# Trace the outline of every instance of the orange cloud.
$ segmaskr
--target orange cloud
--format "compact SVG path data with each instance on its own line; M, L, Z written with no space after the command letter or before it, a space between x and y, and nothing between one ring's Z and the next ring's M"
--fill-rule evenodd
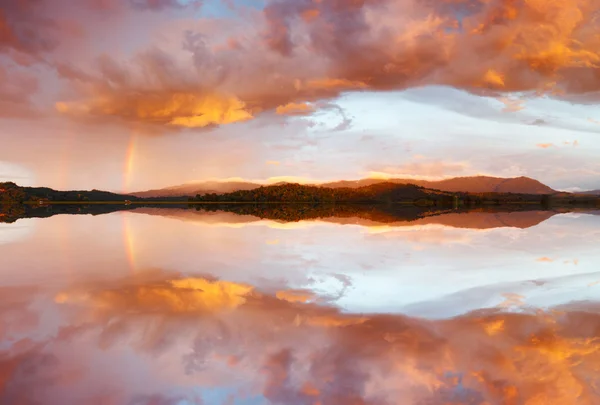
M423 85L446 85L483 95L503 97L507 112L522 110L522 102L506 97L513 92L527 92L596 102L600 93L600 40L598 36L600 4L595 0L563 1L500 1L464 0L417 1L409 0L328 1L286 0L268 3L244 29L244 35L236 35L237 20L225 18L217 25L200 33L185 31L182 49L172 50L154 47L118 61L108 57L80 61L61 53L61 42L66 41L74 47L93 51L96 38L85 31L89 11L109 13L136 13L149 9L158 12L181 7L175 0L112 2L113 7L98 7L99 1L82 4L76 13L58 4L57 0L8 2L0 14L0 51L14 59L16 54L29 56L31 65L43 59L69 85L56 105L57 111L78 117L113 118L126 122L169 127L202 127L246 121L265 111L300 114L309 112L309 103L333 98L346 91L400 90ZM65 19L82 28L82 35L70 35L60 22ZM110 23L94 18L94 25L113 30L116 18L106 18ZM47 9L53 9L52 19L42 17Z
M553 262L554 260L550 258L546 257L542 257L535 260L538 262Z
M55 302L65 304L72 302L86 302L96 309L104 311L127 310L134 308L142 312L150 312L157 308L174 312L197 312L216 311L234 308L244 303L247 297L253 290L252 286L221 281L211 281L199 278L171 280L159 285L141 286L134 287L126 292L107 290L102 292L84 295L78 293L70 294L64 291L56 296Z
M75 102L59 102L55 105L58 112L65 114L99 116L113 116L125 119L132 119L181 127L204 127L212 125L235 123L248 120L253 118L252 114L245 109L245 104L236 98L211 95L204 95L185 93L166 94L162 96L154 95L134 95L128 96L108 93L104 98L81 103Z
M499 99L505 106L502 111L505 112L516 112L520 111L524 109L524 101L519 99L513 99L505 97L499 98Z
M338 89L342 90L359 89L366 88L369 86L365 83L360 81L351 81L347 79L343 79L337 78L333 79L329 78L323 78L321 79L317 79L309 80L306 84L307 87L311 89Z
M267 161L266 164L269 165L276 165L276 166L280 165L280 162L278 161Z
M374 167L374 170L369 173L369 178L389 178L393 177L414 178L440 178L458 175L465 172L469 167L467 163L459 162L450 162L426 160L420 158L408 163L395 167Z
M500 88L505 86L504 77L505 76L501 74L492 69L488 70L484 76L484 79L483 79L485 83L491 85L491 86L500 87Z
M535 145L540 148L546 149L556 146L552 143L540 143Z
M275 294L278 299L293 303L298 302L302 302L304 303L312 300L315 298L315 294L313 292L305 290L288 290L284 291L279 291Z
M276 108L276 113L280 115L306 115L314 111L315 109L313 106L307 103L290 103Z

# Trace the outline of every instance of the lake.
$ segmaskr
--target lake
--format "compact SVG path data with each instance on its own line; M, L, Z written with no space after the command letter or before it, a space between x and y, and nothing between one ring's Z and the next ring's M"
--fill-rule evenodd
M137 207L100 215L57 215L0 223L0 404L266 404L549 405L600 404L600 211L441 212L431 216L413 212L397 217L372 212L286 221L272 213L261 217L238 212L177 208Z

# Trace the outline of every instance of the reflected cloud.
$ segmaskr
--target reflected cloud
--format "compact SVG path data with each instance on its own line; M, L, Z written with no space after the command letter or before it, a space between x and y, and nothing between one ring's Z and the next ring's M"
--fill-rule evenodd
M200 312L209 312L236 308L245 302L245 298L254 288L245 285L221 281L211 281L199 278L169 280L164 283L159 283L152 285L134 286L125 290L107 290L96 293L89 294L76 293L72 296L63 292L56 296L55 302L63 304L74 302L90 305L101 311L131 311L135 308L142 313L151 313L158 309L164 310L169 307L173 313Z
M0 229L0 244L8 244L24 240L25 239L30 236L33 230L32 228L32 224L25 225L21 224L4 224Z
M0 351L0 401L4 403L33 403L43 397L46 403L180 403L222 403L228 397L232 403L317 404L394 404L399 397L407 404L574 404L594 405L599 397L600 372L595 368L600 360L600 316L595 303L582 303L545 310L528 307L517 313L500 308L472 312L451 319L429 320L398 314L349 314L325 303L310 302L302 290L272 293L222 280L178 278L164 274L162 280L146 281L127 280L91 286L80 285L62 292L66 296L87 297L52 303L49 293L35 290L18 292L28 301L50 299L37 311L57 314L48 319L49 325L37 324L29 337L3 346ZM506 294L508 306L521 303L521 296ZM6 297L18 294L1 295L0 316L6 313ZM138 382L139 376L144 376L144 385Z

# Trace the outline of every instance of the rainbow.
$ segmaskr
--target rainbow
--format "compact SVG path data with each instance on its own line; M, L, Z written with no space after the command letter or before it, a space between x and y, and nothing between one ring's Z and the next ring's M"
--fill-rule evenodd
M135 133L132 133L130 138L126 152L125 159L124 167L123 184L123 192L125 193L129 192L129 188L131 187L131 183L133 176L135 159L136 147L137 139Z

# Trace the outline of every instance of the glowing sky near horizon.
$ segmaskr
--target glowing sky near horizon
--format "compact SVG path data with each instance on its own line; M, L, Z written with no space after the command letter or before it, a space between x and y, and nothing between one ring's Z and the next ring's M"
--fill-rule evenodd
M135 191L210 179L239 178L257 181L278 178L324 181L372 176L441 178L482 174L505 177L530 176L560 190L600 189L600 36L600 4L596 1L456 1L392 0L349 2L337 0L244 0L214 1L86 0L74 4L66 0L0 1L0 180L63 189L105 189L113 191Z

